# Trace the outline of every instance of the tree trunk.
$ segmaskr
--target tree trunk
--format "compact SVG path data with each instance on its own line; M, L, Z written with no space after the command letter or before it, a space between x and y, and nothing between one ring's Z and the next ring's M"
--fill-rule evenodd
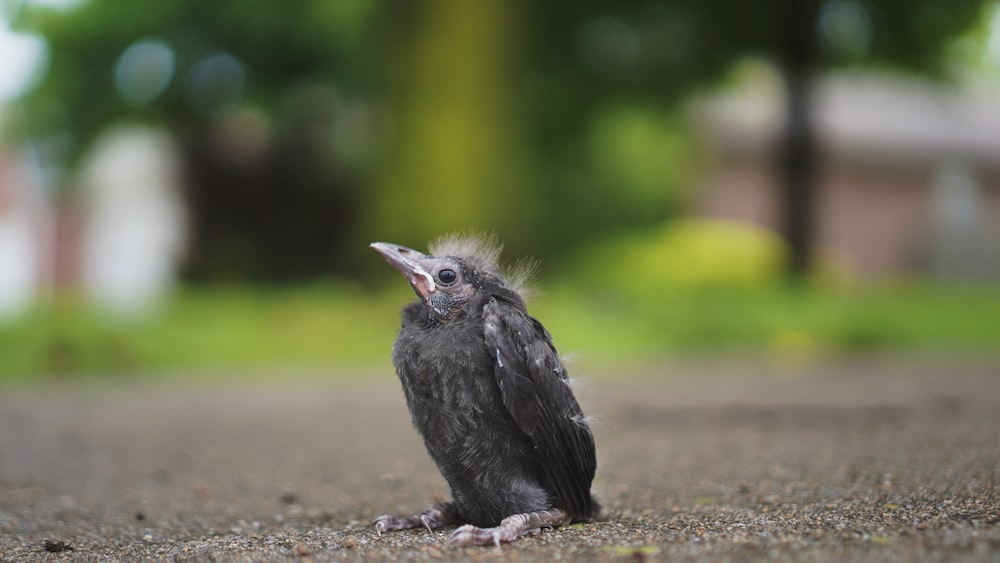
M788 245L787 273L793 281L807 276L811 263L811 251L813 240L813 212L816 171L816 145L811 117L811 83L816 47L816 24L818 5L817 0L785 0L784 40L781 47L781 64L786 93L786 124L779 157L779 179L781 185L782 221L782 233Z

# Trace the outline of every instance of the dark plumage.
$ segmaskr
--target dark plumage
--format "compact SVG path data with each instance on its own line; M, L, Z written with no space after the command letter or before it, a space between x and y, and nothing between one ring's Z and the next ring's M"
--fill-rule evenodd
M450 542L461 545L501 544L532 530L595 517L599 507L589 491L597 467L592 433L568 384L566 372L546 329L528 314L516 287L497 268L498 247L476 238L451 238L432 247L432 256L385 242L370 245L407 278L419 298L404 309L402 323L393 351L393 358L414 424L451 489L454 500L405 519L386 515L375 520L376 531L464 524L451 535Z

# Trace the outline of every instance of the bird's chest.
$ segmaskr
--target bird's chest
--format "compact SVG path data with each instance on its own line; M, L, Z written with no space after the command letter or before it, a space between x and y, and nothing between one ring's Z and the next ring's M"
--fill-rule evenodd
M467 433L488 424L499 415L502 403L494 376L492 359L487 350L481 332L469 327L441 327L431 331L409 329L404 326L395 344L393 357L414 423L430 446L457 442Z

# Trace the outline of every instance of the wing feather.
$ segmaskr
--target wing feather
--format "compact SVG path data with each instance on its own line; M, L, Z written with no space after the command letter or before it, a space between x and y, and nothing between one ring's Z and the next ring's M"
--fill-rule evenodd
M563 508L575 519L586 519L594 516L595 506L589 490L596 470L596 458L593 436L583 417L583 413L568 384L566 372L547 331L521 307L503 300L493 299L484 308L484 335L487 345L495 356L494 372L505 406L521 430L531 437L545 473Z

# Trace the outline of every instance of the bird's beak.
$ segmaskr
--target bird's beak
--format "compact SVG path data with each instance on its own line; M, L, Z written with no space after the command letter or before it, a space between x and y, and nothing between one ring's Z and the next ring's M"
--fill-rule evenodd
M393 267L403 274L420 297L425 300L437 289L433 276L428 270L432 270L433 258L415 250L395 244L380 242L370 243L370 247L380 254Z

